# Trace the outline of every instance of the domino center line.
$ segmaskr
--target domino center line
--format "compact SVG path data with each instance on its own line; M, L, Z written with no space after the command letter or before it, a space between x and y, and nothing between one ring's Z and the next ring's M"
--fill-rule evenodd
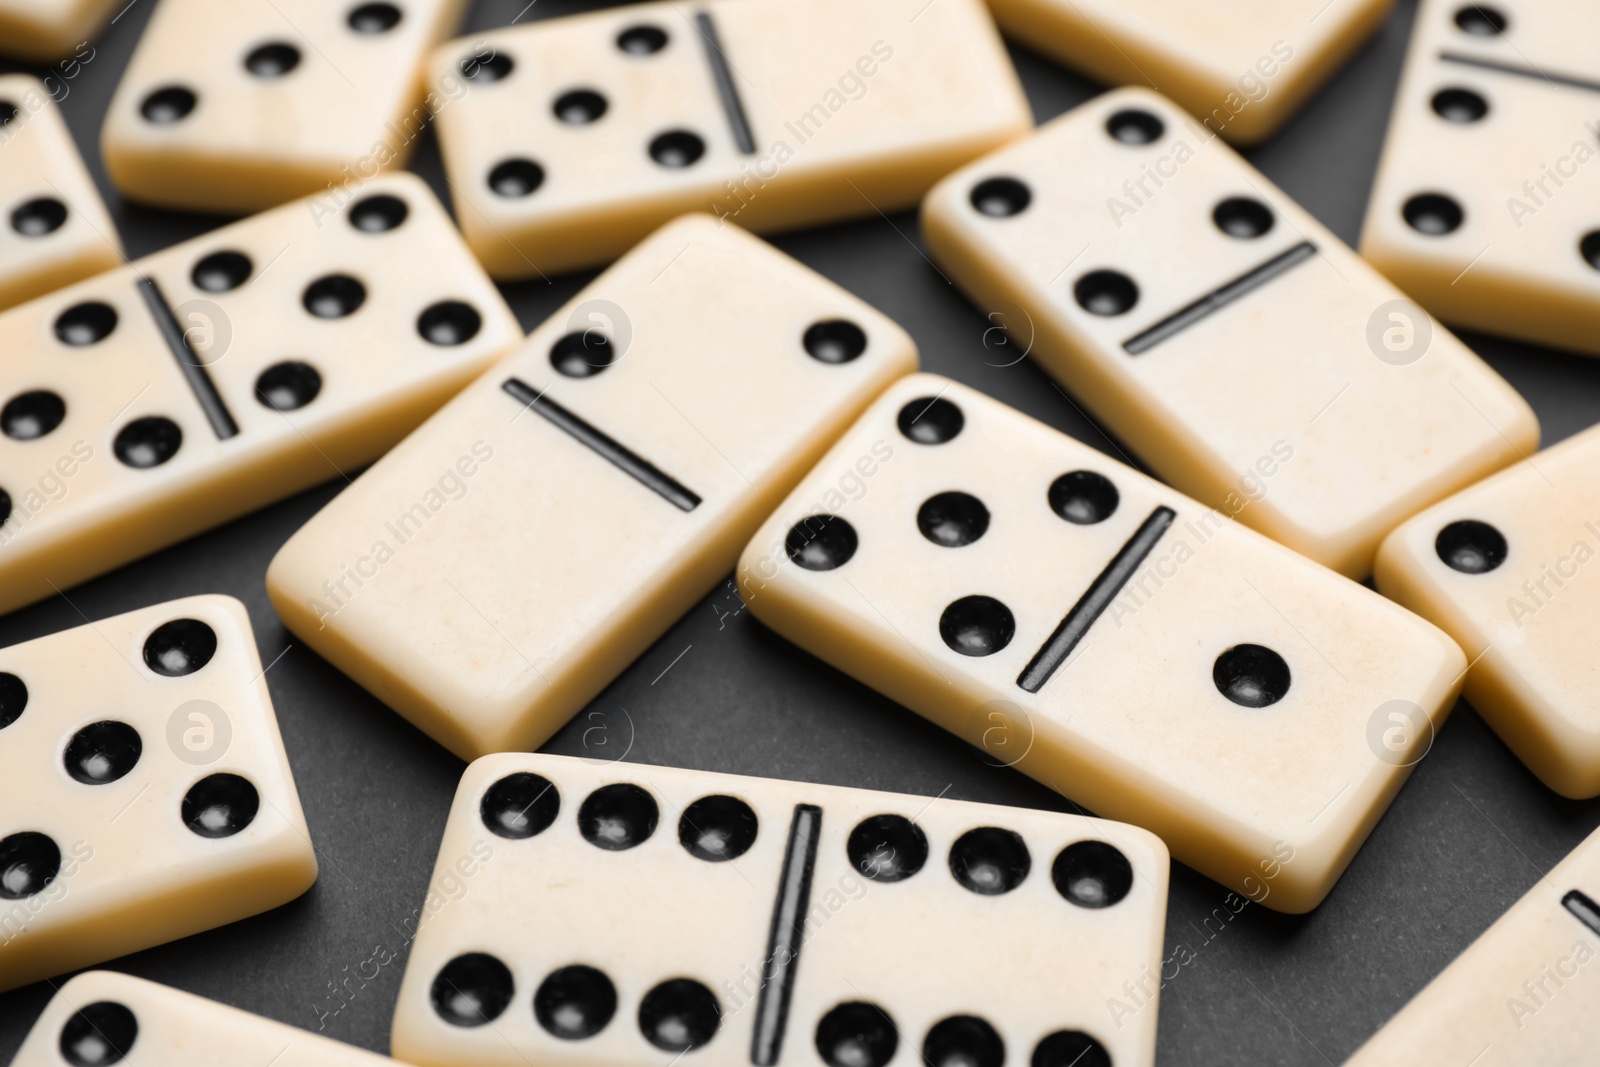
M1600 907L1595 901L1579 890L1573 889L1563 897L1562 905L1593 932L1600 935Z
M1114 600L1177 517L1171 508L1159 506L1153 510L1065 616L1018 677L1017 686L1030 693L1038 692L1062 664L1104 611Z
M224 440L237 436L240 430L211 379L205 366L190 344L184 331L152 278L140 277L137 286L155 321L169 350L173 355L191 390L218 438Z
M1139 355L1215 313L1227 305L1270 282L1316 254L1317 248L1310 242L1305 240L1200 298L1123 343L1124 350L1131 355Z
M701 502L701 498L691 490L587 421L513 376L502 383L502 389L523 404L651 490L684 512L693 511Z
M752 1038L751 1061L757 1067L772 1067L780 1057L788 1011L796 975L818 846L822 810L816 805L800 804L795 807L774 909L766 959L761 970L762 980Z
M695 25L701 37L716 88L736 145L743 154L750 155L757 151L752 129L735 84L714 23L709 13L702 11L694 15Z
M1557 73L1551 73L1530 65L1513 64L1451 51L1441 51L1438 56L1441 61L1530 79L1587 91L1600 92L1600 81Z

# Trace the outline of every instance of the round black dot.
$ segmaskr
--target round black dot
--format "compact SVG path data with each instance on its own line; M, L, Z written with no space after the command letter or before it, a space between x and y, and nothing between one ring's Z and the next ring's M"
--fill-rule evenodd
M142 741L137 729L123 722L107 720L87 725L76 732L65 749L64 764L68 775L81 784L98 785L113 782L128 774L137 763L142 752Z
M347 23L352 30L363 35L378 35L393 29L401 21L402 13L395 5L388 3L366 3L353 8L347 19Z
M616 357L615 348L608 337L595 329L567 333L551 346L549 358L552 365L563 376L574 378L586 378L600 373L612 364Z
M807 328L802 339L804 348L809 355L821 362L829 364L842 364L850 362L857 358L864 352L867 345L867 336L859 326L849 320L833 319L820 321Z
M1502 533L1492 525L1478 520L1460 520L1446 525L1437 535L1435 543L1436 553L1445 564L1459 572L1469 574L1483 574L1498 568L1507 559L1508 545Z
M10 672L0 672L0 729L7 727L19 719L27 705L29 696L27 687L20 677Z
M109 1001L100 1001L86 1005L71 1016L63 1026L59 1041L59 1049L63 1058L74 1067L102 1067L122 1061L131 1050L138 1035L138 1023L132 1011L120 1003Z
M828 571L842 566L852 558L859 545L858 537L852 525L840 516L817 514L808 517L792 526L784 542L789 559L804 569L812 571Z
M510 57L500 52L486 57L470 56L460 61L459 66L460 71L468 80L485 83L497 82L509 76L515 65Z
M924 1041L923 1058L928 1067L1002 1067L1005 1059L1004 1043L991 1024L976 1016L958 1015L941 1020L931 1028Z
M1277 652L1260 645L1246 643L1231 647L1218 656L1213 668L1213 680L1218 690L1231 701L1244 707L1261 708L1277 703L1285 696L1290 686L1291 678L1288 665Z
M301 53L297 47L282 41L264 44L252 50L245 58L245 67L254 76L264 79L275 79L288 74L298 66L301 60Z
M544 777L530 772L515 772L496 781L485 793L479 807L480 818L490 831L500 837L516 840L530 838L541 833L552 825L560 810L560 794L555 785Z
M252 261L244 254L230 249L209 254L201 259L192 270L191 279L194 285L201 290L217 293L229 291L237 288L248 280L253 270Z
M12 501L10 495L4 489L0 489L0 525L3 525L9 518L13 509Z
M518 198L530 195L542 185L545 175L543 168L531 159L518 157L502 161L490 171L487 184L494 193L504 198Z
M1061 475L1052 482L1047 492L1049 507L1060 517L1075 524L1086 525L1098 523L1110 517L1117 509L1120 499L1119 493L1114 484L1106 477L1093 471L1080 470Z
M686 808L679 822L679 841L692 856L710 862L728 861L743 855L755 842L758 831L758 819L753 809L744 801L728 795L709 795L696 800Z
M66 406L62 398L55 392L36 390L13 397L0 411L0 431L14 440L33 440L46 435L58 427L65 418Z
M215 839L232 836L246 829L256 816L259 806L259 796L255 787L244 777L228 773L208 775L193 785L186 794L181 804L181 818L190 830L202 837Z
M1028 186L1018 179L1007 177L998 177L982 180L972 190L969 197L971 205L983 215L999 218L1015 216L1025 210L1031 202L1031 192Z
M572 965L558 969L545 978L535 993L534 1002L535 1016L543 1028L555 1037L565 1040L582 1040L598 1034L611 1021L617 1006L617 997L614 985L602 971L586 965Z
M1243 239L1253 239L1263 236L1272 229L1275 219L1271 209L1259 200L1247 197L1230 197L1218 204L1213 213L1214 224L1224 233L1232 237Z
M818 1023L815 1039L817 1049L824 1061L832 1067L883 1067L892 1059L898 1044L898 1032L890 1017L877 1005L862 1000L839 1004L826 1013Z
M962 410L954 403L939 397L922 397L909 402L900 409L897 418L897 425L902 435L917 444L934 445L946 443L956 437L964 427L964 416Z
M1106 130L1112 138L1121 143L1135 146L1149 144L1161 138L1164 133L1164 124L1158 116L1142 109L1123 109L1111 115L1106 122Z
M1136 284L1127 275L1111 270L1096 270L1085 275L1074 284L1074 295L1079 305L1092 314L1100 316L1118 316L1132 309L1137 302L1139 293Z
M302 302L306 310L314 316L326 319L337 319L351 315L362 306L366 298L366 289L362 283L349 275L333 274L321 278L311 283L304 292Z
M258 401L268 408L282 412L296 410L310 404L320 393L323 378L314 367L302 361L284 361L271 366L258 377L256 384L256 394Z
M486 953L475 952L457 956L442 967L432 983L430 999L437 1014L448 1023L462 1027L480 1026L490 1022L501 1015L514 995L514 982L509 969L497 958Z
M1109 1053L1101 1043L1083 1032L1062 1030L1052 1033L1040 1041L1032 1055L1030 1067L1112 1067L1112 1061Z
M114 455L125 465L138 469L146 469L159 466L170 460L182 445L182 430L176 423L164 417L151 416L137 419L120 430L113 442Z
M667 33L656 26L648 24L639 24L623 30L616 39L616 46L627 55L640 56L654 54L664 48L668 41Z
M13 101L6 99L0 99L0 126L5 126L14 120L19 113L19 108Z
M1504 33L1508 26L1508 18L1499 10L1491 6L1474 4L1470 4L1458 9L1454 21L1461 30L1474 36L1485 37L1497 36Z
M352 206L349 215L350 224L359 231L369 233L380 233L396 229L407 219L409 212L408 204L398 197L386 193L363 198Z
M1600 229L1588 233L1580 240L1579 247L1580 255L1591 268L1600 270Z
M1407 200L1402 209L1402 214L1406 222L1416 231L1427 236L1442 236L1456 230L1464 221L1464 211L1455 200L1445 195L1436 193L1427 193L1414 196Z
M1015 633L1015 622L1012 612L1000 600L984 595L970 595L954 601L944 609L939 624L940 635L951 649L964 655L977 657L991 655L1000 651L1008 645Z
M692 979L678 978L665 981L652 988L642 1000L638 1016L641 1032L652 1045L667 1052L681 1053L707 1044L715 1034L720 1022L720 1007L715 997L707 987Z
M966 832L950 847L949 862L951 873L962 886L979 895L1000 895L1010 891L1022 883L1031 869L1031 857L1022 836L1012 831L996 827L981 827Z
M1481 120L1488 113L1488 103L1479 93L1463 88L1454 87L1441 90L1434 95L1431 102L1432 109L1441 117L1453 123L1468 124Z
M167 86L152 92L145 97L140 107L141 114L147 122L156 125L170 125L180 122L192 112L197 104L197 98L194 92L182 86Z
M61 858L59 848L49 836L38 832L27 831L12 834L0 840L0 899L21 899L34 895L46 888L59 872Z
M427 341L438 346L445 347L461 345L475 337L481 329L482 319L478 312L471 306L462 301L439 301L426 309L417 320L418 333Z
M195 619L184 618L170 621L156 628L145 641L143 648L143 659L151 670L163 676L176 677L192 674L207 666L217 650L216 632L207 624Z
M608 107L607 99L598 92L591 89L578 89L566 92L557 98L553 106L553 111L558 120L569 125L585 125L595 122L604 115Z
M856 825L847 839L846 848L852 867L870 880L889 883L902 881L920 872L928 857L928 844L925 834L911 819L896 814L881 814L866 818Z
M657 164L670 169L682 169L690 166L701 158L705 150L705 144L699 136L687 130L671 130L655 136L649 144L649 155Z
M1052 867L1052 881L1060 895L1068 901L1082 907L1095 909L1109 907L1118 903L1126 897L1133 885L1133 871L1130 863L1120 850L1103 841L1089 840L1070 844L1057 855Z
M953 548L969 545L983 536L989 527L990 515L984 504L976 497L961 491L946 491L932 496L921 505L917 514L917 525L924 537L938 545Z
M86 302L70 307L58 316L53 327L55 335L62 343L76 347L83 347L95 344L111 334L118 322L118 316L114 308L102 302Z
M633 848L650 838L657 827L659 811L656 801L645 789L630 783L617 783L596 789L583 801L578 814L579 830L587 841L603 849L617 851Z
M52 197L40 197L28 201L13 210L10 217L10 224L13 230L23 237L40 237L52 233L63 225L67 217L67 206L59 199Z

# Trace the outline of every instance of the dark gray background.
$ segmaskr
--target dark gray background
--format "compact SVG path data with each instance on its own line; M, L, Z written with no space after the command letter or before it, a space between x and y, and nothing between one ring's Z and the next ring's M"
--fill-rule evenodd
M109 965L369 1048L384 1051L403 964L404 931L421 901L461 764L291 637L272 612L263 589L263 571L281 543L338 491L331 483L70 591L67 595L0 618L2 646L180 596L221 591L248 604L265 663L288 651L266 675L322 866L319 883L304 897L271 913L115 961ZM1224 902L1224 889L1175 863L1167 927L1168 953L1184 943L1196 956L1161 993L1159 1064L1332 1064L1345 1057L1600 822L1600 802L1567 802L1540 786L1464 703L1324 905L1308 917L1285 917L1251 905L1209 940L1202 921ZM725 584L680 622L596 700L547 749L580 755L588 728L592 755L614 754L631 743L630 760L1065 810L1066 801L1017 773L991 767L963 743L800 652L752 621ZM782 236L777 245L883 310L912 332L926 369L956 377L1108 452L1108 438L1029 362L1003 369L982 341L989 324L923 259L913 213ZM1347 241L1356 240L1412 18L1414 4L1404 1L1379 33L1272 142L1247 154L1255 164ZM155 0L137 0L104 38L61 104L134 258L207 230L221 220L153 211L122 203L103 178L96 143L105 105ZM1470 334L1466 339L1531 401L1550 444L1600 419L1600 366L1587 359ZM1088 98L1099 89L1026 50L1011 52L1040 122ZM506 287L524 328L533 327L590 279L588 274ZM0 996L0 1061L10 1058L52 991L44 983ZM354 972L380 945L401 955L336 1015L328 986ZM470 14L473 31L508 24L528 0L478 0ZM441 188L437 150L429 134L413 166ZM523 19L562 15L599 4L540 0Z

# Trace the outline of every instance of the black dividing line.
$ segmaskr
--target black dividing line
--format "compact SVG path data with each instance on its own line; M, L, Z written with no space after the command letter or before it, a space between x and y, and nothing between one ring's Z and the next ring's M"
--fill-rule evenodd
M1442 61L1546 82L1567 87L1596 92L1600 92L1600 81L1556 73L1550 73L1530 65L1512 64L1450 51L1443 51L1438 55Z
M1562 899L1563 906L1593 932L1600 935L1600 905L1581 891L1575 889L1568 892Z
M693 511L701 502L701 498L685 486L583 419L537 391L519 379L511 377L501 385L504 391L645 486L685 512Z
M152 278L141 276L137 286L156 322L168 347L218 438L225 440L238 435L239 429L212 381L201 359L191 346L185 333Z
M1175 519L1175 511L1159 505L1150 514L1074 605L1016 680L1020 688L1031 693L1037 693L1064 662L1098 618L1117 596Z
M1202 297L1158 323L1124 342L1123 347L1129 355L1139 355L1285 273L1301 262L1314 256L1318 249L1309 241L1300 243Z
M822 812L818 806L799 803L794 811L771 927L752 1040L751 1061L757 1067L772 1067L779 1059L798 962L818 845Z
M756 146L751 127L735 84L714 23L709 13L702 11L695 14L696 27L702 38L713 79L736 144L741 152L748 155L756 153Z

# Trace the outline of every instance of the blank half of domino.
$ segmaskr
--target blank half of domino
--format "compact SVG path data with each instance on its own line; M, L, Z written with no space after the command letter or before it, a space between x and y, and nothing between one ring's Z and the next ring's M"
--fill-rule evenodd
M1591 428L1427 509L1390 534L1380 550L1375 575L1380 591L1449 632L1471 658L1463 694L1513 751L1549 788L1574 799L1600 795L1600 711L1593 696L1600 688L1600 666L1590 653L1589 637L1600 624L1600 578L1589 566L1600 552L1600 428Z
M501 754L473 762L458 789L397 1003L392 1039L395 1055L418 1065L662 1067L681 1057L716 1067L816 1064L828 1067L1005 1067L1148 1067L1153 1061L1168 870L1167 851L1154 836L1131 826L1075 815L714 773L539 755Z
M1 313L0 345L8 355L0 374L0 611L15 609L329 478L339 478L384 451L519 339L521 331L501 296L471 257L431 190L413 176L377 178L333 207L314 197L220 229Z
M916 367L916 348L902 329L855 297L734 226L698 214L675 221L648 238L531 334L523 347L487 373L369 470L285 544L267 572L268 592L287 625L332 662L451 750L465 757L540 745L730 571L743 542L830 443L889 382Z
M79 975L59 988L33 1026L11 1067L107 1067L113 1063L129 1067L209 1067L216 1064L270 1064L274 1067L383 1067L395 1063L390 1059L207 999L139 978L104 970Z
M972 158L1025 133L1032 125L1029 105L981 0L876 0L710 0L702 2L639 4L544 21L455 41L436 50L431 65L433 91L458 98L438 113L439 139L461 226L473 249L495 278L536 276L608 262L670 218L689 211L707 212L761 233L910 208L939 177Z
M931 254L971 299L1158 474L1176 488L1350 577L1365 578L1382 536L1420 509L1533 451L1539 428L1529 405L1492 369L1204 127L1152 91L1124 88L1098 97L1018 143L958 171L932 191L923 207L923 229Z
M768 519L739 560L740 593L758 619L810 652L1095 812L1157 832L1177 859L1272 909L1310 911L1327 894L1450 712L1467 661L1448 636L1400 607L1143 475L963 385L932 375L914 375L888 389ZM847 497L836 488L863 455L876 461L864 491ZM1381 744L1397 715L1406 732L1392 749Z

